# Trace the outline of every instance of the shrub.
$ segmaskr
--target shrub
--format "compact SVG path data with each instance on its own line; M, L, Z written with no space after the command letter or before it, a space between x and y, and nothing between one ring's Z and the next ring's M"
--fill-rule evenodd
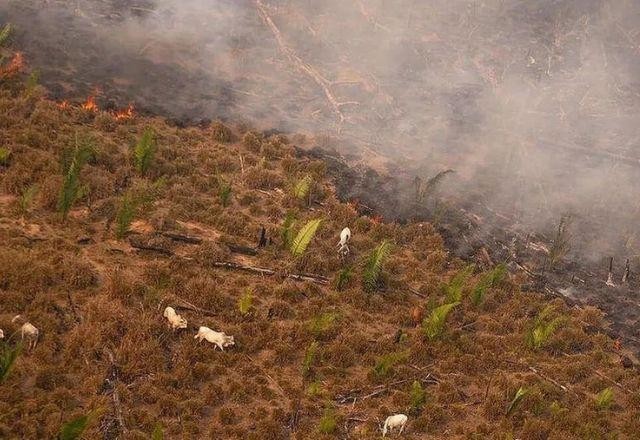
M134 147L134 165L136 170L143 176L148 171L156 149L153 129L147 127L143 133L143 134Z
M57 205L58 210L62 213L64 219L66 219L69 211L77 199L81 197L84 190L80 185L79 177L81 170L84 165L94 153L94 149L92 143L88 141L78 141L78 137L76 136L75 148L71 154L65 154L63 157L63 175L64 173L63 185L59 197Z
M596 396L595 401L596 407L598 410L602 410L610 408L613 402L614 398L614 394L612 388L608 387L604 389Z
M476 306L479 306L483 301L486 291L500 283L506 274L506 265L500 264L490 271L483 275L479 282L475 286L472 293L471 298L472 303Z
M391 250L391 243L384 239L370 254L366 261L363 274L363 279L364 289L369 292L375 291L378 287L379 280L383 265Z
M506 414L507 416L511 414L520 404L523 399L529 392L529 390L523 387L520 387L517 391L514 397L507 407Z
M315 219L308 222L300 229L295 239L291 242L290 249L291 254L295 257L301 256L306 250L309 244L315 235L317 230L322 222L322 219Z
M457 273L444 287L444 291L446 295L446 299L448 303L459 302L462 300L463 289L466 282L469 277L473 272L475 266L471 264L472 265L468 265Z
M232 141L232 133L230 129L221 122L214 122L212 125L212 131L213 139L218 142L225 143Z
M330 408L326 408L324 413L319 423L318 429L321 433L326 434L331 434L335 432L337 425L337 423L334 410Z
M21 352L21 346L19 345L11 349L7 344L1 343L2 347L0 349L1 350L0 357L0 383L2 383L6 380L12 369L16 360Z
M444 304L432 310L430 315L423 320L422 327L423 332L428 339L432 340L440 336L443 332L447 317L452 310L460 303L455 301L454 303Z
M537 350L546 345L553 334L564 320L562 316L551 319L551 315L553 312L553 305L548 305L539 313L530 329L527 332L525 338L528 346L533 350Z

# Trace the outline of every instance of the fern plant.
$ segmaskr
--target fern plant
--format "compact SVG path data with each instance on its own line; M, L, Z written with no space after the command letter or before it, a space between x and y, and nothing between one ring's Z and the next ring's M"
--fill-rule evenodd
M400 352L398 353L392 353L378 357L375 364L373 368L373 372L375 376L380 377L385 377L392 373L394 366L408 358L409 352Z
M292 193L295 198L302 200L306 198L309 193L313 180L310 175L306 175L294 183L292 190Z
M0 384L6 380L14 366L15 362L20 354L21 352L21 345L16 345L18 346L12 348L5 344L1 343L2 347L0 349Z
M90 414L86 415L83 415L73 419L62 426L60 431L58 435L58 440L76 440L80 438L86 429L88 425L90 418Z
M340 291L344 289L349 283L353 276L353 268L349 266L342 269L336 274L335 281L335 286L336 290Z
M134 147L134 164L137 171L142 175L146 174L151 164L155 151L155 144L154 133L151 128L146 128L143 134Z
M310 374L314 365L319 347L318 342L313 341L307 349L304 356L303 360L302 369L302 374L304 378L307 378Z
M540 312L536 318L533 324L526 334L526 342L529 347L534 350L538 350L545 346L557 328L561 325L564 320L564 318L560 316L550 319L553 312L553 306L549 305Z
M452 310L461 303L455 302L442 305L433 309L428 317L423 320L422 329L425 336L430 340L437 339L443 332L447 317Z
M4 25L0 31L0 47L2 47L8 40L12 31L12 25L8 23Z
M490 288L494 287L503 280L507 272L506 265L500 264L482 276L480 280L475 286L472 292L471 299L472 303L476 306L478 306L483 302L486 291Z
M253 308L253 299L254 297L251 289L247 289L243 295L239 298L238 303L238 310L242 316L246 316L250 314Z
M517 391L514 397L507 407L506 414L507 416L511 414L520 404L525 396L529 393L529 390L523 387L520 387Z
M68 213L76 200L82 196L84 189L81 187L79 178L82 168L92 155L94 151L93 145L89 141L79 142L76 135L76 142L74 150L71 154L63 156L63 174L64 172L63 185L59 197L57 205L58 210L63 214L63 220L67 218Z
M315 219L308 222L301 228L296 236L291 243L290 248L290 252L294 257L298 257L302 255L306 250L309 244L315 235L319 227L322 222L322 219Z
M39 188L34 184L26 188L21 191L21 194L18 200L18 206L19 210L22 215L28 213L32 204L34 198Z
M596 396L595 401L596 407L598 410L602 410L610 408L613 403L614 395L613 391L611 387L608 387L604 389Z
M293 211L289 211L286 216L282 227L280 235L283 243L286 248L290 248L293 240L293 227L296 221L295 218L295 214Z
M463 290L465 284L467 280L472 274L474 269L474 265L468 265L457 273L444 287L444 291L446 295L446 299L448 303L459 302L462 300Z
M382 272L383 264L390 254L392 245L389 241L383 240L370 254L365 263L363 274L363 286L366 291L370 292L374 291L378 288L380 276Z

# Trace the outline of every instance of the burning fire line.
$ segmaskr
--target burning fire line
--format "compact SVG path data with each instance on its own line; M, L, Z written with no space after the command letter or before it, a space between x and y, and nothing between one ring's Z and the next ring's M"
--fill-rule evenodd
M122 110L116 111L114 115L117 121L132 119L135 115L135 110L134 105L130 103L127 108Z
M88 111L97 112L99 109L95 101L95 97L94 95L90 95L85 102L80 107Z
M16 52L13 56L10 62L5 66L0 66L0 79L8 78L17 74L23 70L25 65L24 60L24 55L20 52Z

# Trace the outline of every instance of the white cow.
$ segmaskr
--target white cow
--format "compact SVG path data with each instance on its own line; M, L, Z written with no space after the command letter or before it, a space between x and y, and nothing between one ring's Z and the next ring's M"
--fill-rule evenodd
M400 428L399 433L400 435L404 429L407 422L408 418L405 414L396 414L388 417L385 421L383 429L383 437L385 437L388 431L392 430L399 427Z
M224 352L223 348L226 347L235 345L234 338L233 336L229 336L222 332L218 332L204 326L201 326L198 331L194 338L198 339L200 343L204 339L218 347Z
M176 312L174 308L170 307L166 307L164 311L163 316L168 319L169 324L173 330L179 329L183 329L187 328L187 320L183 318L178 314Z
M350 228L346 227L341 231L340 236L340 240L337 246L338 246L338 254L342 256L346 256L349 252L349 248L347 244L351 237L351 233Z
M2 329L0 329L0 339L4 339L4 333Z
M12 323L15 323L19 321L23 321L24 322L20 329L21 337L22 342L26 339L28 340L28 349L31 350L35 349L38 341L39 335L39 330L34 326L30 323L25 320L21 315L17 315L12 319Z

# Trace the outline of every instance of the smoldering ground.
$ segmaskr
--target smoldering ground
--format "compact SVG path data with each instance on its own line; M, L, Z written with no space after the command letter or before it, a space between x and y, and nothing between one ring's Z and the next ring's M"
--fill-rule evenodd
M485 1L453 0L364 0L346 1L227 0L67 1L6 0L0 4L0 21L15 23L15 37L55 97L83 97L100 87L102 104L123 105L130 101L151 112L187 119L218 118L333 138L332 147L343 153L361 152L359 158L370 163L375 152L387 160L406 190L396 198L408 201L402 213L410 213L413 177L428 178L445 169L455 169L439 187L438 200L468 207L482 205L504 214L518 227L552 233L562 215L573 216L572 248L578 256L595 259L611 254L626 256L640 254L636 224L640 183L640 115L640 4L631 0L493 0Z

